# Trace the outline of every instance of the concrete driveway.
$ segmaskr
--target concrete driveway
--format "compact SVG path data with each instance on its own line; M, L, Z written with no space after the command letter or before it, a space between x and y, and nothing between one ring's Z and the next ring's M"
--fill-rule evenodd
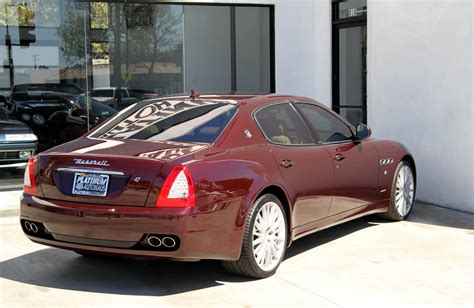
M70 252L34 244L24 237L18 222L18 205L19 192L1 192L0 197L0 232L1 236L0 273L0 307L25 306L49 307L54 306L99 306L152 305L161 307L181 305L198 307L217 306L355 306L367 305L380 306L423 305L446 307L462 306L473 307L473 236L474 220L472 215L417 203L408 222L393 223L385 222L372 217L363 218L308 236L297 241L288 249L285 260L274 277L262 280L250 280L230 275L223 271L218 261L205 261L189 263L153 260L101 259L89 259Z

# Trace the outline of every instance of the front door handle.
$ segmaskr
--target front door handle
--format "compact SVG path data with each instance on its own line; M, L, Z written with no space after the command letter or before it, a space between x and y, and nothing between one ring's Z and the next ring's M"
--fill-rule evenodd
M339 154L336 154L334 159L337 161L341 161L347 157L342 154L338 153Z
M293 166L294 165L293 161L289 160L284 159L286 160L281 161L280 166L282 166L284 168L288 168Z

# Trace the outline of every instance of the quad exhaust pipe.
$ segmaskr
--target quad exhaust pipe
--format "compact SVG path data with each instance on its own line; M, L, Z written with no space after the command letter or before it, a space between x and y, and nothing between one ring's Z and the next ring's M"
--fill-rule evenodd
M161 238L157 236L152 235L147 238L147 241L148 245L153 246L151 247L157 248L161 246L163 246L167 248L174 248L176 245L176 240L171 237L167 236L165 236Z
M147 240L148 244L153 247L157 248L161 246L162 244L162 243L161 239L155 236L149 236Z
M164 246L168 248L172 248L175 247L176 243L176 242L173 238L169 237L164 237L162 240L163 247Z
M33 222L25 221L24 224L25 229L30 232L35 233L35 234L38 233L39 229L37 225Z

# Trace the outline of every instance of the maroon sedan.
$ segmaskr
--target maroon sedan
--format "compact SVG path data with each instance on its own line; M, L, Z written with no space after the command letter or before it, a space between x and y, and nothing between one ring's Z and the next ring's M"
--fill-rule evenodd
M132 105L83 137L45 152L30 160L25 175L24 192L21 202L21 225L28 238L37 243L75 251L84 256L111 255L134 257L156 257L180 260L220 259L227 270L238 274L260 278L272 275L283 259L286 248L296 239L313 232L362 216L377 213L388 219L403 220L409 215L414 200L416 175L414 159L400 143L369 138L370 130L361 123L356 128L324 106L308 98L277 95L253 96L194 96L190 97L178 96L147 100Z

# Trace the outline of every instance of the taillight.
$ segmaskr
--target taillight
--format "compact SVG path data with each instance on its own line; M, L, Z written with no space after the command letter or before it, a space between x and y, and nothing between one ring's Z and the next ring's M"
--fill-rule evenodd
M192 207L196 205L196 199L193 179L189 171L186 167L182 166L175 166L166 179L160 193L156 206L159 207Z
M37 190L35 178L34 176L36 157L31 157L28 162L27 166L25 170L24 179L24 189L23 189L25 194L33 195L37 195Z

